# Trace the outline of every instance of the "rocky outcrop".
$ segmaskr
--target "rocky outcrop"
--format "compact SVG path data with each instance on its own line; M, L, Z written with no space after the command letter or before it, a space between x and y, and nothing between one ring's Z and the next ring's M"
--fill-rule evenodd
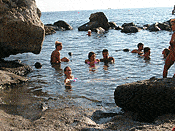
M0 86L1 88L5 88L9 86L16 85L16 84L28 81L29 80L25 77L30 71L31 73L32 69L30 66L23 64L19 61L7 61L1 60L0 63Z
M124 33L135 33L140 31L141 29L142 28L138 28L133 22L129 23L124 23L122 26L121 32Z
M63 28L65 30L72 30L73 28L67 23L64 21L60 20L56 22L55 21L54 26L57 26L59 28Z
M34 0L16 0L18 1L10 0L3 0L1 1L0 2L0 30L1 28L0 37L0 58L8 57L10 55L20 53L28 52L32 52L36 54L40 53L45 34L44 26L40 19L41 13L42 12L38 9Z
M147 26L147 30L152 31L158 31L163 30L170 31L171 30L170 21L169 19L169 21L161 23L157 22L151 25L147 25L146 28Z
M106 30L109 30L110 26L109 22L108 24L108 19L107 18L103 12L98 12L91 14L89 18L90 21L87 23L83 25L78 28L79 31L85 31L90 30L95 31L96 29L96 28L100 27Z
M121 85L116 88L114 93L114 97L116 105L120 107L125 111L130 111L136 114L134 119L141 121L146 121L151 122L158 116L168 113L175 113L175 104L174 106L175 100L175 78L169 78L161 79L153 78L149 80L145 80L127 84Z

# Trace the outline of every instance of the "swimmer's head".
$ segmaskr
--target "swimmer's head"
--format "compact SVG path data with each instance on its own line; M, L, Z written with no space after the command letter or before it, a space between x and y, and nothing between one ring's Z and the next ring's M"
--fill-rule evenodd
M90 59L92 55L96 54L93 52L89 52L88 57Z
M150 52L150 48L149 47L145 47L144 49L144 53L148 52L149 50Z
M55 48L57 48L57 46L62 46L62 42L56 41L55 44Z
M88 30L88 32L91 32L91 30Z
M139 48L141 45L143 47L144 44L142 43L138 43L137 47Z
M70 67L68 66L67 65L64 69L64 73L66 76L72 73L72 71Z

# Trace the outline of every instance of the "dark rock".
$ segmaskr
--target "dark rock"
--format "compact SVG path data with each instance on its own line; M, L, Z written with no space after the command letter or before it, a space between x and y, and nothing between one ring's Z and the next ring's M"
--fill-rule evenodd
M49 26L45 25L44 27L45 31L45 35L50 35L56 33L55 29L51 26Z
M71 56L73 55L72 52L69 52L68 55Z
M121 26L123 27L132 26L137 26L132 22L130 23L125 23Z
M124 52L129 52L131 50L127 49L123 49Z
M145 80L127 84L121 85L116 88L114 93L114 97L116 105L120 107L125 111L130 111L138 114L137 120L142 121L152 122L156 117L167 113L175 113L175 104L174 106L175 98L175 78L171 78L161 79L153 78L149 80Z
M158 23L154 23L156 24L153 24L147 27L147 30L152 31L150 32L154 31L158 31L162 30L158 27Z
M107 18L103 12L97 12L92 14L91 14L89 18L90 21L88 23L84 24L77 29L80 31L85 31L90 30L94 31L95 29L96 28L101 27L106 30L109 30L110 24L108 23L108 19Z
M8 56L13 54L14 55L20 53L28 52L32 52L36 54L40 53L45 35L44 28L44 26L40 19L41 13L41 12L37 7L35 1L31 0L20 0L16 1L12 0L2 0L4 1L0 1L0 13L1 11L0 24L1 31L0 34L0 58L8 57Z
M62 28L66 30L72 30L73 28L68 24L64 21L60 20L56 22L52 25L56 26L60 28Z
M140 29L138 27L134 26L125 26L121 31L121 32L126 33L134 33L139 32Z
M170 31L171 29L170 25L166 23L158 23L157 26L162 30Z
M35 63L35 68L40 69L42 66L42 64L38 62Z
M114 22L109 22L110 28L112 29L116 29L118 27L116 23Z

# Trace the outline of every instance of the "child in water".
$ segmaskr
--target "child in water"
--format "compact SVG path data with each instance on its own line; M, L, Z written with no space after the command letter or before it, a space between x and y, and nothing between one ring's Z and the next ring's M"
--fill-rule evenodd
M73 77L75 76L72 75L72 71L70 67L68 66L67 65L64 69L64 73L66 77L64 81L64 83L66 87L67 88L71 88L71 82L74 81L74 82L78 79Z
M62 50L62 43L58 41L55 42L55 47L56 49L52 52L51 57L51 63L53 64L57 64L62 62L60 61L65 62L69 62L69 59L67 57L63 57L61 60L60 55L60 50Z
M115 61L116 60L112 57L109 57L109 54L107 49L104 49L102 52L103 57L104 58L100 59L100 62L108 63L109 62L114 63Z
M96 56L94 52L89 52L88 57L90 59L86 59L85 62L86 63L90 65L92 67L94 67L96 63L99 63L101 61L98 59L96 59Z

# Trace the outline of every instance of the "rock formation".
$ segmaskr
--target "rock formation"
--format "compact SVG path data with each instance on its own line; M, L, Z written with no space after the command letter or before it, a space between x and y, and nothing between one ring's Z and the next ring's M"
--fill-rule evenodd
M90 21L87 23L83 25L78 28L79 31L85 31L90 30L95 31L96 29L96 28L100 27L106 30L108 30L110 28L110 24L108 23L108 19L107 18L103 12L98 12L91 14L89 18Z
M128 84L121 85L116 88L114 93L114 97L116 105L120 107L125 111L130 111L136 114L135 119L141 121L146 121L151 122L158 116L168 113L175 113L175 104L174 106L175 98L175 78L166 78L162 79L152 78L153 79L140 81Z
M41 13L42 12L38 9L34 0L15 0L17 1L11 0L0 0L0 30L1 28L0 35L0 58L8 57L9 55L14 54L28 52L32 52L36 54L40 53L42 46L43 41L45 34L44 26L40 19Z

